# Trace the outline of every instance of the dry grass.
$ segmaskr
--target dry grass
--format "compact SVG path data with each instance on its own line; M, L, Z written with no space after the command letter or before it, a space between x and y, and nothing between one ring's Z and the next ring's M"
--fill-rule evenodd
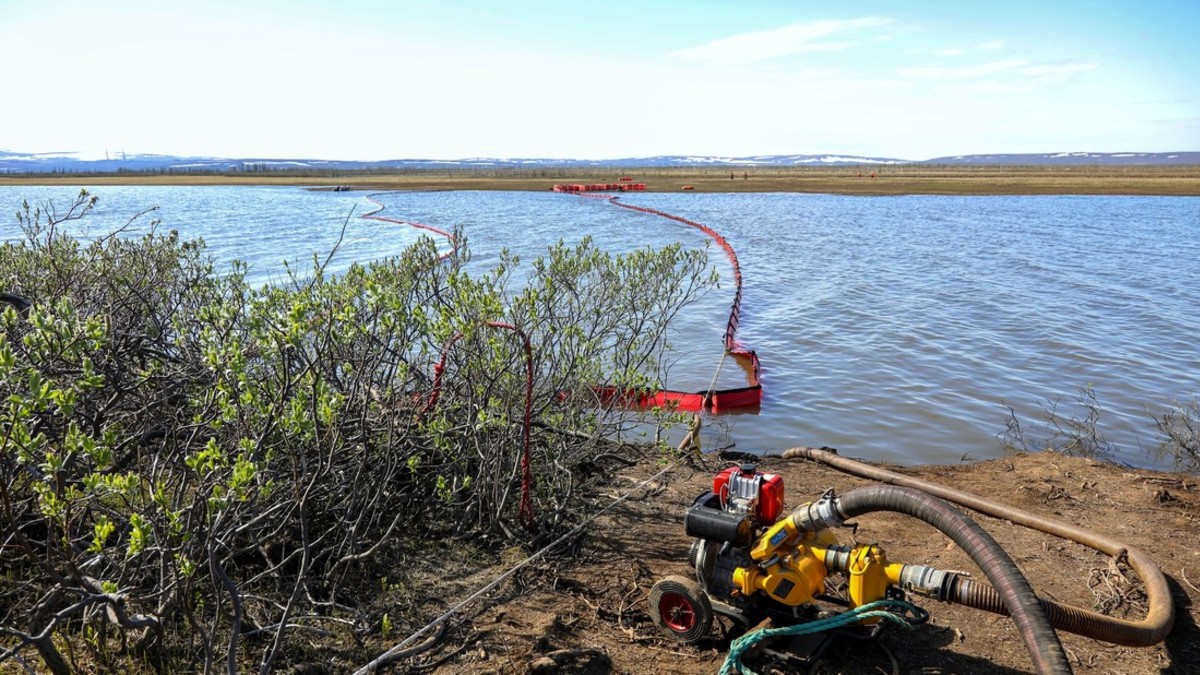
M402 170L391 172L263 172L212 174L93 174L0 176L0 185L293 185L317 188L346 185L358 190L547 190L556 183L612 182L624 174L647 184L647 191L674 192L689 184L698 192L789 192L876 195L921 194L998 195L1062 194L1157 195L1200 196L1200 166L1139 166L1117 167L1089 166L911 166L872 166L827 168L783 167L758 168L726 167L693 168L499 169Z

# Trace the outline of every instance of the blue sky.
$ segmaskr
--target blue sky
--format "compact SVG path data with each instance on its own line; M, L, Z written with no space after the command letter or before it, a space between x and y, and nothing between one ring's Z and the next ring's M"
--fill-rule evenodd
M609 158L671 154L738 156L759 154L828 153L923 159L954 154L1077 151L1200 151L1200 2L1193 0L942 2L689 1L685 2L471 2L455 0L126 1L0 0L0 61L6 100L0 107L0 149L15 151L141 152L207 156L355 159L505 157Z

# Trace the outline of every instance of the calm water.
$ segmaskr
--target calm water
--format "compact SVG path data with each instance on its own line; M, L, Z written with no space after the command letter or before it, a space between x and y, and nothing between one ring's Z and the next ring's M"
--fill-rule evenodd
M1200 353L1194 337L1200 306L1200 199L1144 197L849 197L824 195L642 194L623 198L708 224L724 234L738 251L747 284L740 338L762 357L765 398L760 414L711 419L707 445L771 452L799 444L833 446L850 455L901 462L953 462L1001 455L998 439L1011 404L1029 427L1035 427L1042 405L1061 396L1067 413L1080 387L1092 385L1102 406L1101 430L1120 451L1117 459L1145 467L1156 463L1147 453L1156 443L1150 412L1200 395ZM416 230L345 217L370 210L359 194L248 187L105 187L91 227L102 232L143 208L159 204L162 227L205 238L218 256L248 260L261 283L282 277L284 259L307 265L313 255L327 252L346 221L346 244L333 267L397 252L417 238ZM666 220L575 197L545 193L389 193L385 214L442 227L464 226L477 269L488 267L502 246L527 257L543 252L548 242L592 236L601 246L615 251L679 241L703 247L704 235ZM679 358L667 381L675 389L707 387L721 356L721 334L732 291L726 286L707 297L680 323ZM0 205L11 215L22 198L64 206L77 189L2 187ZM727 361L719 379L723 387L744 386L744 373ZM15 219L0 220L0 237L15 235ZM711 259L727 277L725 256L714 250Z

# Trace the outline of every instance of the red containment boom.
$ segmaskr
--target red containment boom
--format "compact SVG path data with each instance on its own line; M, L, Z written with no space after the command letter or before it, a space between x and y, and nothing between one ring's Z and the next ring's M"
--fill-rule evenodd
M614 186L574 185L554 185L553 191L606 199L615 206L672 220L699 230L709 237L725 251L733 270L735 292L723 337L724 349L747 370L749 386L732 389L687 392L667 389L657 390L621 390L608 386L596 387L602 402L643 409L659 407L689 412L723 412L756 410L762 402L761 367L757 354L740 343L736 337L742 310L743 280L740 265L735 251L730 243L720 234L706 225L656 209L621 203L617 195L593 194L591 188L615 188L622 191L632 189L645 190L645 184L626 184L624 188L619 184Z

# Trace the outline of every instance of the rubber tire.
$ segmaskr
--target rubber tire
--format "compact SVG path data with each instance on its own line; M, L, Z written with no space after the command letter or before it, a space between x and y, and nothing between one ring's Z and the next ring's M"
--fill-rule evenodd
M650 613L652 620L657 627L673 639L686 644L693 644L700 641L709 631L713 618L713 610L709 599L697 582L682 576L672 575L657 582L649 592Z

